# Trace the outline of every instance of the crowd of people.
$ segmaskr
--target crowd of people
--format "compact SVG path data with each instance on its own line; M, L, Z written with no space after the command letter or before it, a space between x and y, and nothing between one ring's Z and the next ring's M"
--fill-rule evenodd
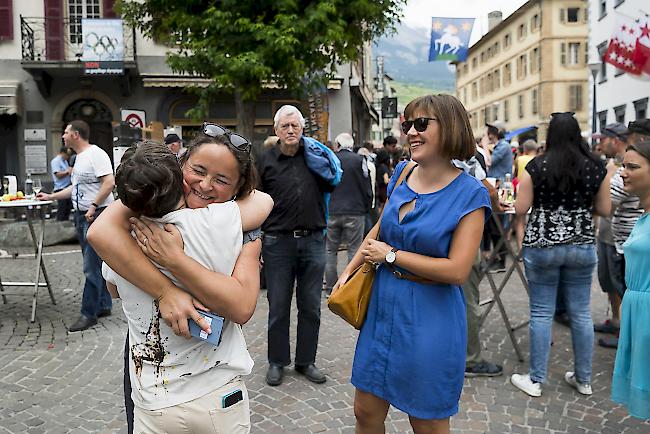
M163 142L137 142L125 153L114 176L107 154L89 142L89 127L82 121L69 122L62 137L66 146L77 153L73 168L68 167L65 148L52 163L53 177L71 184L56 183L54 193L39 193L41 199L70 200L84 259L85 282L80 318L68 328L71 332L85 330L112 311L111 296L121 298L128 325L124 354L124 393L129 432L156 432L182 425L192 432L211 432L212 425L231 433L250 432L248 393L243 378L253 366L241 328L254 313L260 289L260 255L263 261L268 312L266 384L280 387L288 365L311 382L325 384L328 376L316 365L323 295L338 291L356 267L365 262L377 266L368 312L357 341L352 372L356 433L382 433L389 405L407 413L414 433L449 433L450 419L457 411L465 377L503 375L503 368L481 357L479 290L480 273L504 271L508 258L500 240L496 218L509 230L523 262L530 289L530 366L527 374L512 373L511 384L532 397L541 396L547 373L553 318L564 318L572 332L574 363L563 379L581 394L591 395L594 331L606 334L598 344L617 348L611 399L626 406L632 416L650 420L650 327L649 269L650 224L644 211L650 204L650 120L606 126L592 149L588 146L572 113L553 113L543 147L531 138L513 152L504 122L490 122L484 136L475 140L466 110L457 98L447 95L427 95L408 103L401 126L406 142L401 148L396 137L388 136L379 150L370 143L357 144L347 131L337 135L332 143L321 144L303 134L305 121L299 109L286 104L274 114L275 135L266 140L261 154L254 159L249 139L216 124L205 122L200 134L185 147L174 133ZM590 301L594 269L611 305L611 319L593 325ZM218 346L191 337L189 319L206 333L219 333ZM291 305L295 290L298 311L295 356L290 347ZM514 205L498 194L513 174L517 193ZM337 270L338 254L343 245L348 252L345 269ZM201 312L217 313L224 326L209 322ZM516 214L512 224L503 210L512 205Z

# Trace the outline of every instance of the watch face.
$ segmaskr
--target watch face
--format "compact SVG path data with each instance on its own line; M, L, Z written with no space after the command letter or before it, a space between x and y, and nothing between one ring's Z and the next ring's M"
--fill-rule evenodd
M396 255L394 251L391 251L386 254L386 262L391 264L395 261L396 257Z

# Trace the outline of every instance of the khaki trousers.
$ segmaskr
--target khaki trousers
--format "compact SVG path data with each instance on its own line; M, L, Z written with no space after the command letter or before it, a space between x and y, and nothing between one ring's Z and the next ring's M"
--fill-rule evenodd
M211 434L249 434L251 429L249 401L247 390L242 380L238 378L210 393L191 401L171 407L155 410L146 410L136 407L134 413L134 434L176 434L180 433ZM243 393L243 400L227 408L222 408L222 397L240 388Z

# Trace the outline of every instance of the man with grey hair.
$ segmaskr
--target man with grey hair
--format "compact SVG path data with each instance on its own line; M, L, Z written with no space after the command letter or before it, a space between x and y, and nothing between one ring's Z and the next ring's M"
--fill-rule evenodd
M275 132L279 139L276 145L265 151L257 161L261 190L271 195L274 201L274 208L262 227L264 231L262 253L264 259L269 307L268 330L268 358L269 366L266 376L266 382L273 387L282 384L285 366L291 364L289 333L293 288L295 283L298 315L296 353L294 363L296 371L315 383L325 383L326 377L315 365L320 323L320 314L322 283L325 265L326 204L324 194L334 189L325 179L309 169L305 160L305 143L308 139L303 137L304 119L297 107L285 105L278 110L274 118Z
M367 162L364 157L353 152L354 138L348 133L340 133L335 140L340 149L337 153L343 170L341 182L332 193L329 208L329 218L327 226L327 242L326 289L329 295L338 278L337 265L337 255L339 247L343 242L347 247L348 262L350 262L363 241L366 216L370 209L372 198L372 189Z

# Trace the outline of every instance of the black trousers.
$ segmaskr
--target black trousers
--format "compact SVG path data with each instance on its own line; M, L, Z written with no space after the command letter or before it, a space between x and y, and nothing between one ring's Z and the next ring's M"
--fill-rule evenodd
M263 239L262 255L264 259L269 307L268 330L268 363L284 366L291 364L289 332L294 283L295 282L298 313L297 336L295 364L304 366L314 363L317 351L320 323L320 313L323 278L326 260L325 249L325 235L321 230L307 236L295 238L290 234L266 233Z

